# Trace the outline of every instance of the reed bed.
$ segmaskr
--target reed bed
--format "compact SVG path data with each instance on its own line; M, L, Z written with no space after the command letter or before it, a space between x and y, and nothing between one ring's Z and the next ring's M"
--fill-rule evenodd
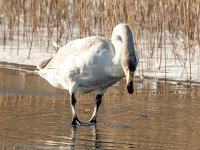
M140 60L146 60L146 68L151 68L151 59L156 59L158 64L158 69L164 64L166 68L166 58L168 60L167 45L170 45L173 53L171 57L182 64L184 69L185 59L190 65L190 75L191 73L191 63L195 56L200 54L195 53L196 49L195 48L196 45L200 46L200 0L0 0L0 32L0 39L3 45L13 45L13 41L17 41L17 54L19 53L21 40L22 41L27 44L29 51L27 58L31 58L32 48L33 44L37 45L43 49L48 53L52 47L52 42L54 41L59 45L64 45L70 40L77 38L80 38L92 35L97 35L110 37L113 27L117 24L123 22L129 24L134 33L134 42L139 54ZM180 59L178 52L180 47L178 42L176 42L181 40L183 44L182 48L184 55Z

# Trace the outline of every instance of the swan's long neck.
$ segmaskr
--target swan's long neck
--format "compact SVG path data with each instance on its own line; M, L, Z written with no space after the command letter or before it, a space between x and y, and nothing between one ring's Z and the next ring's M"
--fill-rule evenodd
M134 46L132 33L128 25L124 24L119 24L114 28L111 39L114 45L116 52L116 56L115 61L122 66L124 73L126 77L127 83L131 81L133 77L133 75L135 71L137 66L137 62L135 49Z

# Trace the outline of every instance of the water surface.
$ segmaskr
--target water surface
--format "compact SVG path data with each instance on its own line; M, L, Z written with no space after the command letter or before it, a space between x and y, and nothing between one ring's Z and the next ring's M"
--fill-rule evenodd
M132 95L127 94L125 82L121 82L109 88L107 92L103 98L103 102L98 113L98 123L94 126L81 126L74 128L69 126L71 119L71 111L69 103L69 96L66 91L53 88L46 81L39 77L31 75L27 76L18 75L11 71L0 69L0 149L13 150L13 149L34 150L46 149L50 150L69 149L165 149L174 149L178 150L195 149L199 149L200 145L200 97L199 95L200 87L195 85L188 87L183 85L167 84L151 80L140 82L135 80L135 93ZM95 93L81 95L77 94L77 113L81 121L87 122L92 114L94 103Z

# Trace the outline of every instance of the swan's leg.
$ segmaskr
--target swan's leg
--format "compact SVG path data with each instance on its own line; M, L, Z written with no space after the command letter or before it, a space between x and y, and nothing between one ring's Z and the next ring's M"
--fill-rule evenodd
M94 109L93 114L90 120L88 121L91 123L96 123L97 121L96 122L97 114L98 110L100 105L102 101L102 94L98 94L96 97L96 104Z
M70 101L72 113L72 120L71 125L73 126L77 125L81 125L81 123L78 118L76 114L75 108L76 100L75 95L73 92L70 96Z

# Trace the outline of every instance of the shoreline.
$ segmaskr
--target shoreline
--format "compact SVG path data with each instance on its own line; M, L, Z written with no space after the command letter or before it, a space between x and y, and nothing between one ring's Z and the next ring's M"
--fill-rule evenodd
M13 63L4 62L0 62L0 69L5 69L14 73L21 75L35 75L34 69L35 70L36 70L36 66L32 65L21 64Z
M0 62L0 70L4 69L4 71L15 74L20 75L26 76L28 75L32 76L30 75L35 75L37 74L33 71L37 69L36 66L36 65L21 64L5 62ZM136 75L135 74L135 78L137 81L150 80L155 80L157 82L164 82L173 84L182 85L188 85L186 86L190 87L192 83L194 85L199 85L200 83L200 82L191 80L192 81L186 80L181 80L167 79L160 77L161 78L156 78L156 79L153 77L144 75L142 79L140 76Z

